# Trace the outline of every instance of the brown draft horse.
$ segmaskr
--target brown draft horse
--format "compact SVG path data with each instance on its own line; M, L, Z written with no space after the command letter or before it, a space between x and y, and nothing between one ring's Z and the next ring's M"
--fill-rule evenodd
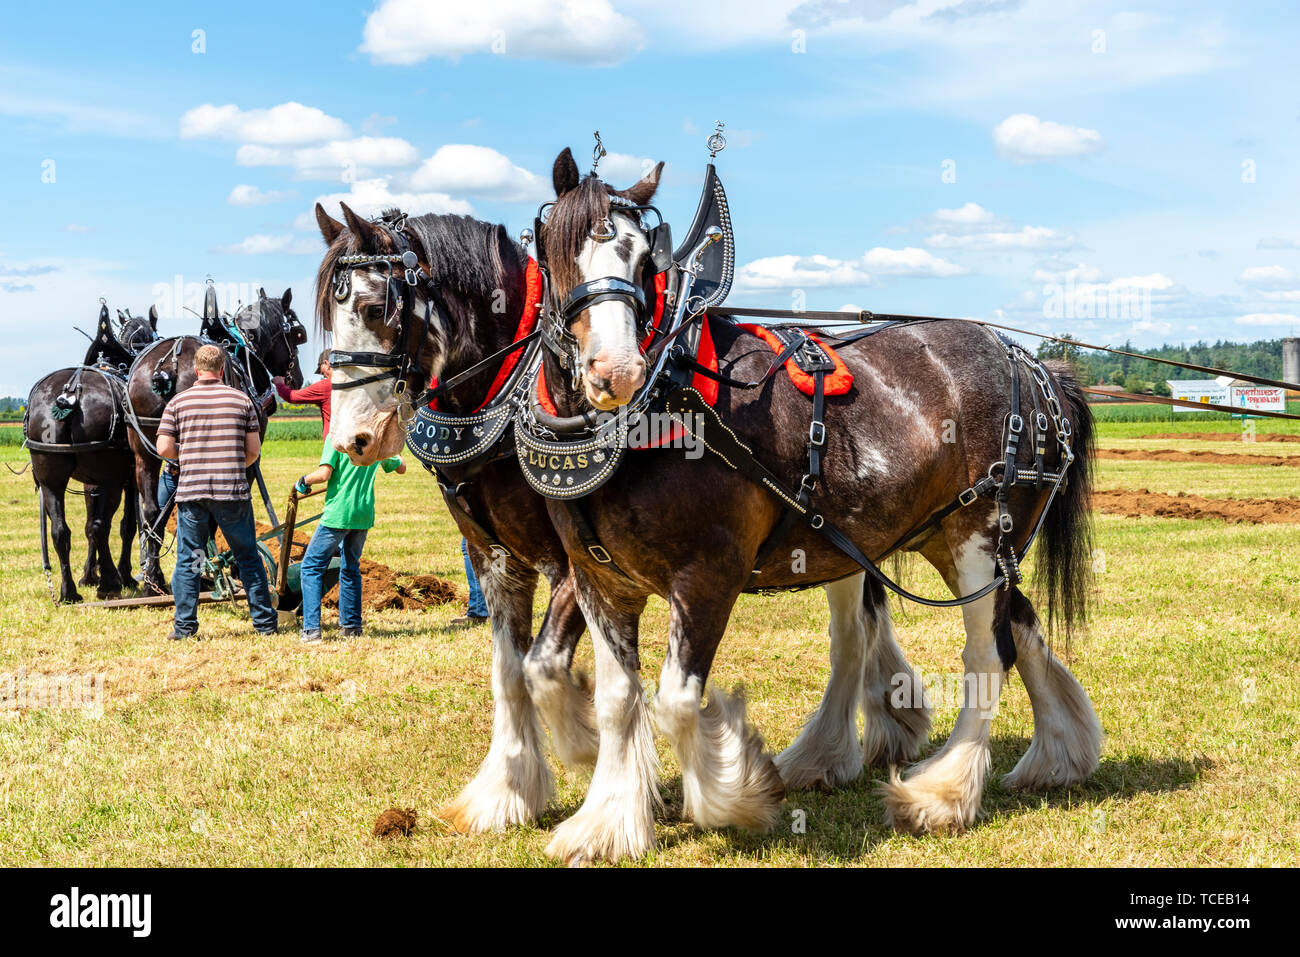
M553 779L545 758L543 722L549 728L558 757L569 767L594 763L597 744L591 688L583 676L570 676L573 653L586 625L577 606L567 556L551 524L542 499L525 484L506 442L506 454L498 450L489 462L440 469L439 483L458 490L460 505L451 512L465 538L491 613L494 719L491 746L475 777L440 815L461 831L493 830L536 820L554 793ZM445 310L422 350L424 383L432 374L447 380L511 344L522 321L527 253L507 236L503 227L460 216L426 215L406 219L403 232L427 273L438 282ZM335 294L340 257L396 253L390 228L364 220L344 204L344 224L332 219L318 203L315 215L328 248L317 278L317 317L338 351L393 351L396 335L386 321L385 270L377 266L351 269L344 297ZM372 371L334 366L331 441L362 465L401 451L406 437L405 416L392 395L392 378L357 388L337 388ZM504 358L440 396L442 410L466 415L482 403ZM551 588L550 603L534 642L531 611L540 574ZM511 554L494 558L483 533L492 534Z
M164 408L171 398L194 384L193 356L204 341L227 342L226 382L246 392L258 408L264 439L268 416L276 410L273 376L284 376L292 388L300 388L303 382L296 351L305 334L294 335L298 320L290 305L293 293L287 289L279 299L267 297L260 289L258 301L241 307L229 321L246 344L235 345L235 335L220 317L215 289L211 286L206 291L201 336L185 335L160 340L136 355L126 386L132 422L129 437L141 510L141 585L148 594L167 594L171 592L160 571L161 536L150 531L162 513L157 499L161 462L155 451L157 430Z
M916 678L897 651L882 588L864 588L859 565L801 523L757 578L766 589L825 583L831 606L831 677L823 703L791 746L773 761L745 717L744 699L712 687L702 707L707 677L736 598L748 586L755 557L784 514L778 499L710 454L695 462L671 450L630 452L614 479L584 500L587 520L616 566L593 559L578 533L569 507L551 502L551 514L573 562L579 597L596 645L600 752L586 803L556 831L548 851L565 861L636 856L653 847L656 788L650 724L638 677L638 621L649 593L670 602L669 645L655 700L655 718L681 760L686 811L700 826L771 826L785 787L842 783L856 776L863 760L916 758L925 735L885 706L883 688ZM1028 368L1018 410L1010 408L1014 357L992 333L977 324L936 320L887 329L839 349L855 380L848 394L826 398L824 477L814 494L816 506L866 554L877 558L1004 461L1004 426L1013 411L1030 421L1038 405ZM953 732L941 750L885 786L887 820L912 833L960 830L974 821L990 762L989 730L1002 682L1013 663L1022 675L1036 716L1033 740L1006 783L1024 788L1074 784L1086 779L1098 762L1103 735L1085 691L1045 644L1031 602L1013 585L963 605L965 700ZM1013 486L1009 498L1013 545L1020 551L1043 516L1039 564L1049 601L1049 615L1069 628L1085 618L1090 569L1090 413L1069 371L1057 366L1046 377L1073 429L1074 465L1048 510L1048 490ZM542 229L557 303L578 284L613 275L633 283L643 278L649 248L636 213L610 203L612 190L592 175L582 180L567 149L554 164L557 203ZM609 299L574 318L576 384L552 351L545 353L547 384L561 417L628 403L638 382L636 315L627 300ZM722 383L715 407L728 428L791 487L806 470L811 401L780 373L753 390ZM997 579L998 512L993 502L980 497L905 544L933 564L955 596L970 596ZM723 372L735 382L761 381L773 358L767 345L729 322L707 319ZM647 203L657 187L658 169L620 195L635 204ZM867 714L864 749L858 753L854 711L859 702ZM1059 470L1064 453L1049 447L1046 465Z

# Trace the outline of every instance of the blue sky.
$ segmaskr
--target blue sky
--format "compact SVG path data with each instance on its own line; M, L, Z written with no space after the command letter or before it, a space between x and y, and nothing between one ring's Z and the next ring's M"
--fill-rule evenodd
M597 128L611 154L602 167L615 185L628 186L649 159L668 162L658 205L681 232L694 208L713 121L725 120L730 144L718 161L736 216L739 303L974 316L1101 341L1163 342L1274 337L1300 331L1300 87L1294 47L1299 17L1294 5L988 0L760 0L744 3L477 0L471 5L392 0L374 6L327 3L134 4L114 14L91 4L10 3L12 29L0 35L0 394L24 394L45 371L77 361L103 295L112 308L162 306L165 335L197 328L182 308L209 275L230 306L262 286L276 294L291 285L305 318L322 243L309 215L316 198L345 196L361 212L396 198L411 211L467 211L519 231L549 192L551 162L565 145L585 164Z

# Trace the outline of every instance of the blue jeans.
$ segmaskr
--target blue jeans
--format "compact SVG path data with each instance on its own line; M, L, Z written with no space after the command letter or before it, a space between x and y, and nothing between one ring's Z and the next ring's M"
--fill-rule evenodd
M340 556L339 583L339 627L360 629L362 625L361 604L362 592L359 562L369 529L338 529L318 524L302 559L300 570L300 583L302 598L303 631L318 631L320 627L323 578L331 560L336 554Z
M178 477L171 474L165 462L160 472L157 494L157 504L160 509L165 508L173 495L178 483ZM209 539L215 538L217 530L217 523L214 517L209 521L208 530Z
M197 629L197 602L210 522L215 521L233 552L240 579L247 594L254 626L260 633L276 629L278 616L271 597L264 567L258 554L251 501L246 498L241 501L222 501L206 499L178 503L176 545L177 563L171 580L175 607L174 626L177 635L193 635Z
M462 538L461 547L469 590L468 609L468 615L476 617L488 617L488 610L484 596L469 558L466 539Z

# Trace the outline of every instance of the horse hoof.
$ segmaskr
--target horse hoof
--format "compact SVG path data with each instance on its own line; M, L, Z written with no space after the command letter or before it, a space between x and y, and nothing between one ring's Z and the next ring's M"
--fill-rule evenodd
M124 575L122 578L122 586L124 590L137 590L140 586L139 582L134 578L128 575Z
M142 590L146 596L160 596L169 595L170 592L167 586L150 581L145 581L142 586Z

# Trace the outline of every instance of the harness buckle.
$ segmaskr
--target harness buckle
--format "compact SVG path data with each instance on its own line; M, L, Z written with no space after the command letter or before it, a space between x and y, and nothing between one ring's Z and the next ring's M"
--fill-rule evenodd
M979 494L973 486L959 494L957 499L958 503L961 507L965 507L974 503L977 499Z
M814 529L819 529L823 527L826 522L821 514L814 514L810 520L809 525Z
M594 560L601 564L612 564L612 558L603 546L599 544L589 545L587 550Z
M1008 430L1011 434L1018 435L1023 431L1023 419L1021 415L1017 413L1012 413L1009 418L1008 425Z
M393 393L394 397L400 399L404 397L407 389L407 382L405 378L398 378L395 382L393 388Z
M511 554L507 548L499 543L495 543L490 546L490 550L495 557L500 558L508 558L512 557Z
M820 420L813 420L810 425L809 432L809 444L820 447L825 445L826 435L825 423Z
M1010 513L1006 511L1002 511L999 516L999 527L1002 532L1008 534L1013 531L1014 525L1012 517Z

